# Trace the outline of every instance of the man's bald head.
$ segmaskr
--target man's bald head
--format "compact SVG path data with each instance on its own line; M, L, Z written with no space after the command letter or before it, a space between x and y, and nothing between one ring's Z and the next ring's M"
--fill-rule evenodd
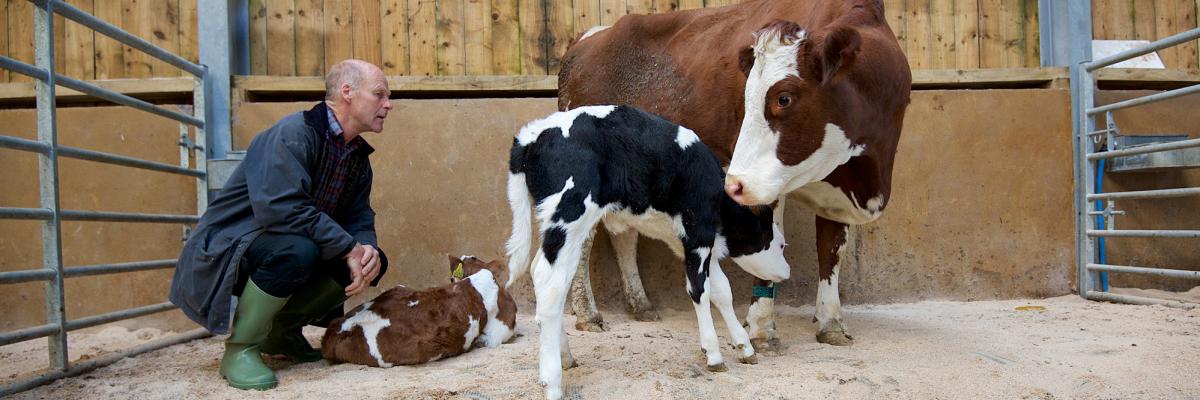
M336 101L343 85L349 85L352 90L356 90L360 88L364 80L370 77L379 68L372 64L361 60L351 59L347 59L333 65L325 76L326 100L332 101Z

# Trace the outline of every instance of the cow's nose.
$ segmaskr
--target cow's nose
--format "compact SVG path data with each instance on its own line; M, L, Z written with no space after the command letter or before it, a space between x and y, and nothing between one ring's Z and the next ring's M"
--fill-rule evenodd
M726 179L725 191L730 197L732 199L739 203L742 203L744 199L743 187L739 179L731 176Z

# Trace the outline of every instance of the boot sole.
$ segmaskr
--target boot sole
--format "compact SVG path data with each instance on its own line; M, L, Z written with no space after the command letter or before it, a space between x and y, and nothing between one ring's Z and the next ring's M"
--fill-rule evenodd
M227 384L231 387L242 390L255 390L260 391L272 389L278 386L278 381L263 383L236 383L232 381L225 377Z

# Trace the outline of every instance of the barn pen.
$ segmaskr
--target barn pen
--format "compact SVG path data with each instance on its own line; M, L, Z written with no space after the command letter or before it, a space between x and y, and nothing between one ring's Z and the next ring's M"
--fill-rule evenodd
M713 9L740 3L732 0L533 1L529 0L230 0L202 1L0 0L0 248L0 398L541 398L532 289L526 280L511 289L518 304L516 337L508 344L422 365L382 368L321 362L295 365L271 359L281 384L268 392L244 392L227 386L217 373L224 337L210 335L165 301L182 240L259 131L323 98L326 68L345 57L374 62L386 73L395 107L382 133L364 136L372 144L378 236L393 264L382 285L348 301L354 307L399 284L420 289L444 284L447 253L501 260L511 221L505 196L508 149L523 124L556 111L560 59L574 39L595 25L611 25L623 15ZM610 238L596 234L589 267L594 305L604 316L606 332L578 331L569 307L564 321L578 367L562 372L566 398L1187 398L1200 392L1200 288L1199 214L1200 160L1200 50L1196 1L883 0L884 12L912 71L912 93L896 155L889 210L877 221L849 229L840 277L843 312L854 343L835 347L815 341L814 304L818 289L814 213L799 201L786 201L785 221L791 277L773 292L780 345L759 353L757 365L729 363L728 372L706 371L680 261L660 242L644 240L637 245L642 285L660 320L643 322L630 313ZM739 317L745 318L752 294L752 275L725 263ZM325 329L306 326L305 335L316 345Z

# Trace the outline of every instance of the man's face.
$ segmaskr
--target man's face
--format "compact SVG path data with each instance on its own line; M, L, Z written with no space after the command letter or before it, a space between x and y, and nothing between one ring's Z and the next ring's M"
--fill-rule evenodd
M356 131L382 132L384 120L392 107L389 99L390 93L386 80L381 71L375 67L361 83L359 88L350 90L350 119L357 127Z

